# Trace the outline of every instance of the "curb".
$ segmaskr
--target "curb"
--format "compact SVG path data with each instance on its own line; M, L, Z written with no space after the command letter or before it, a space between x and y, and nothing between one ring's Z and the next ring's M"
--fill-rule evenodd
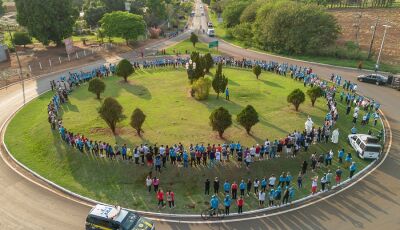
M326 199L351 187L374 171L383 163L391 149L392 132L390 128L390 125L383 112L379 110L388 125L386 127L382 118L380 120L384 128L384 143L386 140L386 128L390 131L390 141L383 158L381 156L376 160L373 161L363 169L355 174L353 179L347 179L338 185L336 186L332 186L332 190L321 192L298 199L289 204L284 205L277 207L270 207L248 211L241 214L233 213L228 217L235 217L261 213L284 208L295 204L301 204L297 208L291 208L283 211L246 218L247 219L262 218L268 216L276 215L296 210ZM100 204L109 205L73 192L43 177L20 162L15 158L13 156L5 144L4 136L9 123L12 119L25 105L22 105L9 116L0 128L1 136L1 143L4 147L7 154L14 162L35 177L61 192L66 194L76 199L68 198L71 200L86 206L91 207L95 204ZM239 221L244 219L237 219L214 221L185 221L166 219L155 218L153 217L186 219L193 218L200 218L202 215L194 214L173 214L154 212L142 211L130 209L126 209L142 215L148 216L153 220L167 222L190 223L222 223ZM51 90L47 90L35 97L28 100L27 103L50 91ZM8 164L12 169L25 178L29 179L15 168ZM50 188L46 189L57 194L67 199L68 197L58 193ZM324 195L322 198L316 199L319 195ZM7 161L1 153L1 156L5 162ZM376 166L370 171L368 171L372 166ZM300 203L311 201L310 203L304 204ZM29 180L32 182L37 184L39 183ZM368 173L364 174L367 170ZM349 184L349 186L344 186Z

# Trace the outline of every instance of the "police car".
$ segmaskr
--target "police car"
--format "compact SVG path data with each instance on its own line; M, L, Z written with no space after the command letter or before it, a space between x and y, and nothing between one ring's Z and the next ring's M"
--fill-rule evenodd
M154 223L147 219L139 216L133 212L123 209L118 206L110 206L102 205L98 204L91 210L86 219L86 230L154 230L155 228Z
M377 159L381 153L382 151L382 147L379 143L379 139L373 136L364 134L350 134L349 136L348 134L348 139L351 145L356 151L359 157L363 159Z

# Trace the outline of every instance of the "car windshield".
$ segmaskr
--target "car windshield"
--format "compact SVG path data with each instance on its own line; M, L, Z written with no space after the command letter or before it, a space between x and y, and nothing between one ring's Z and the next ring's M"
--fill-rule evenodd
M365 146L367 147L363 150L366 152L379 152L381 151L381 147L377 146Z
M123 230L129 230L133 229L133 228L136 224L139 218L137 215L131 212L125 217L126 218L122 221L121 225Z

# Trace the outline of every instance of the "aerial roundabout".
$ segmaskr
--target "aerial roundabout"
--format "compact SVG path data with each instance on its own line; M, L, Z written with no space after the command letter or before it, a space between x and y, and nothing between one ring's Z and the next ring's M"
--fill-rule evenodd
M210 200L215 195L223 206L227 193L231 200L230 215L237 215L237 200L243 199L243 213L294 207L303 201L342 187L349 182L351 164L356 166L354 177L361 177L375 161L360 158L347 139L355 125L358 133L371 133L376 136L382 135L383 126L380 120L375 124L373 116L375 109L372 99L361 97L334 82L323 81L316 76L309 80L297 79L296 71L292 71L294 76L269 68L267 64L259 64L264 69L258 79L250 68L244 68L236 62L223 64L223 73L228 79L229 101L224 92L218 97L211 86L208 98L199 101L190 94L191 88L184 65L176 66L169 65L137 69L126 82L111 73L100 78L105 84L105 89L99 100L88 90L89 80L81 79L80 84L61 86L66 98L60 98L59 87L36 98L17 112L8 125L5 137L5 143L9 151L19 162L46 179L73 193L96 202L118 205L143 213L152 213L158 216L200 217L200 213L210 206ZM113 98L121 105L123 118L117 124L114 134L100 115L99 109L107 98ZM231 114L232 125L227 126L221 138L210 124L210 115L221 106ZM248 134L237 117L249 104L257 111L258 119ZM131 124L131 115L137 107L146 115L139 135ZM305 93L305 100L297 111L287 98L290 93L297 89ZM307 91L313 88L322 87L325 93L318 98L313 107ZM49 121L49 103L58 100L56 119L54 126ZM158 197L159 189L164 193L164 205L160 205ZM205 77L212 81L216 71L214 67ZM353 109L359 110L359 117L354 126ZM347 114L347 95L350 95L351 113ZM336 171L342 171L340 181L336 181ZM260 190L265 192L264 202L260 202ZM370 118L365 124L361 119L369 113ZM334 120L331 104L338 111ZM174 205L169 205L171 191L173 195ZM274 195L279 188L280 196Z

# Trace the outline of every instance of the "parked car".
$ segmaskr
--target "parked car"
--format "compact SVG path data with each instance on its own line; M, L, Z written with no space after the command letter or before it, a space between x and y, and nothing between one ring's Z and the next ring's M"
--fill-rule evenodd
M98 204L90 211L86 219L86 230L96 230L100 229L119 230L154 230L155 226L153 222L143 217L141 217L137 214L133 212L123 209L118 206L112 206L102 205Z
M214 37L215 35L215 30L211 28L210 30L210 27L207 31L207 35L210 37Z
M380 74L367 74L365 75L361 75L357 77L357 80L361 82L373 83L377 85L383 85L387 83L388 82L388 78L387 77Z
M351 134L347 137L351 145L356 151L359 157L363 159L377 159L381 153L382 149L382 147L379 143L379 139L375 137L370 135L364 134Z

